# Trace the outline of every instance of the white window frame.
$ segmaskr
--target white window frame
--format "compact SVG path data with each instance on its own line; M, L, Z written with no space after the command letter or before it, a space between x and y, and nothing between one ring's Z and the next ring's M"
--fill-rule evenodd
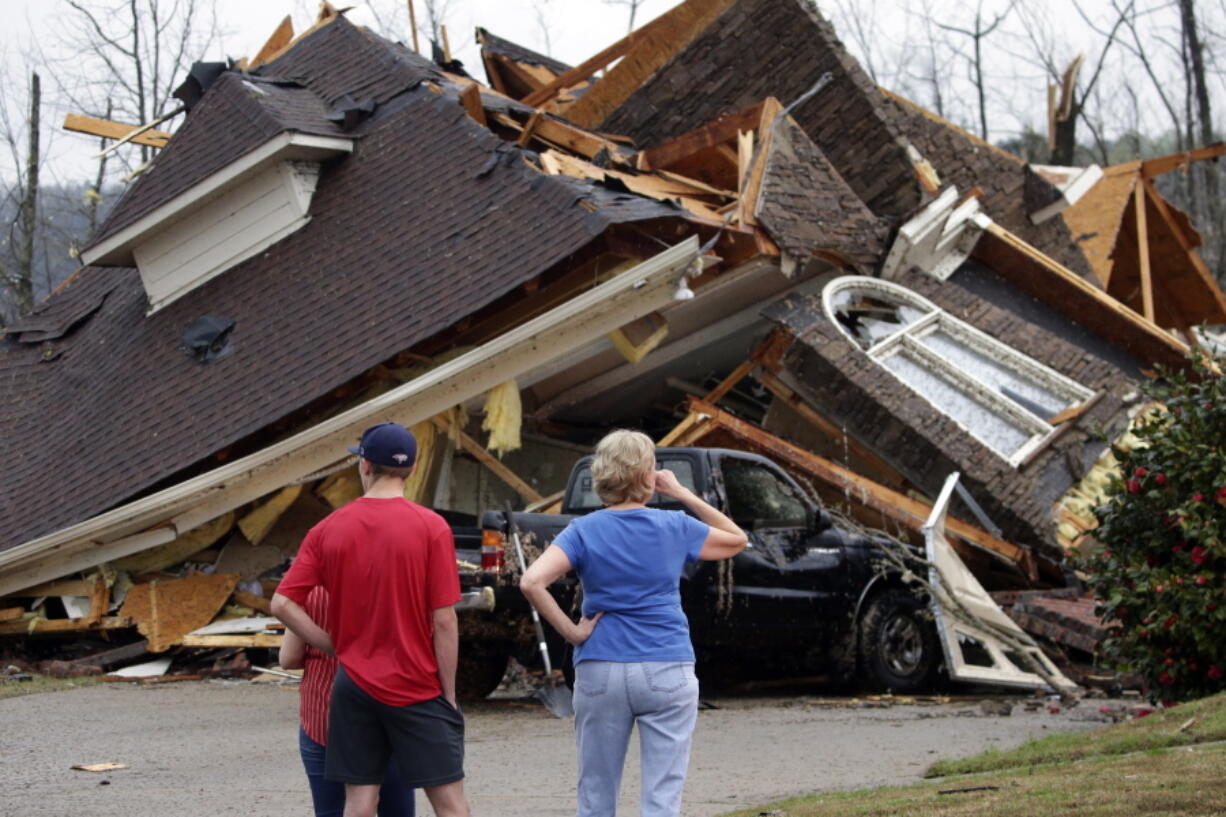
M841 276L827 283L822 292L823 308L828 319L860 349L863 345L837 320L835 298L845 290L852 289L926 312L924 316L879 340L866 351L869 357L914 391L910 384L887 366L885 360L904 351L910 359L1022 431L1030 436L1016 451L1009 453L998 450L990 442L927 398L920 395L969 434L1014 467L1018 467L1057 433L1057 428L1022 405L985 384L919 340L928 334L940 330L1017 374L1069 402L1069 407L1080 405L1094 396L1093 391L954 316L925 298L898 284L864 276Z

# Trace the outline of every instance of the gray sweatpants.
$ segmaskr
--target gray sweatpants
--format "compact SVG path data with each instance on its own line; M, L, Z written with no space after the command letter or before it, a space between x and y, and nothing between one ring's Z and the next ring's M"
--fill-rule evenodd
M641 817L676 817L680 814L681 800L697 714L698 686L692 662L636 662L583 661L577 666L574 701L576 717L575 725L579 759L578 817L614 817L631 728L638 724L642 774Z

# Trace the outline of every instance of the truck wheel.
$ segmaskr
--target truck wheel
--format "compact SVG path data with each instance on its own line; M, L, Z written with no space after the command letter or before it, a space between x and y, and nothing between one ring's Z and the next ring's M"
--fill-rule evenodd
M499 645L476 642L469 642L461 645L456 677L457 699L471 701L484 699L498 687L507 669L509 654L505 648Z
M925 688L934 680L940 661L937 635L924 603L909 591L893 587L882 592L871 599L858 625L858 662L862 679L873 688L898 693L911 693Z

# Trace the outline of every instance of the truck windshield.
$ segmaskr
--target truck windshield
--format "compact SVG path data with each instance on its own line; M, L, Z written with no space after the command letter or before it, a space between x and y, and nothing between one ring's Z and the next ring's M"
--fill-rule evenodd
M774 528L804 527L807 522L807 508L791 485L770 469L759 463L725 456L721 461L731 517L736 524L747 530Z
M590 465L583 465L576 475L575 487L567 510L571 513L582 513L597 510L604 506L595 492L591 472ZM657 468L671 470L682 485L697 493L698 489L695 481L693 465L688 458L672 457L658 457ZM681 507L675 501L666 499L655 493L648 504L654 507Z

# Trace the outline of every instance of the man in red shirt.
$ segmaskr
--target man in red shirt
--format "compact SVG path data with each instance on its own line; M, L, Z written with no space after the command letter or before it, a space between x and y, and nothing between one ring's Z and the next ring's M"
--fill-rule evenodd
M458 652L458 623L453 605L461 599L451 530L440 516L403 498L404 480L412 473L417 446L410 432L393 422L367 428L357 449L364 495L329 515L309 532L272 600L272 611L295 634L320 651L336 655L341 665L332 692L325 766L326 778L346 783L345 817L373 817L387 762L396 762L404 786L424 788L437 817L469 817L463 790L463 718L455 703L455 675ZM310 591L320 585L328 591L330 601L326 622L315 622L303 609Z

